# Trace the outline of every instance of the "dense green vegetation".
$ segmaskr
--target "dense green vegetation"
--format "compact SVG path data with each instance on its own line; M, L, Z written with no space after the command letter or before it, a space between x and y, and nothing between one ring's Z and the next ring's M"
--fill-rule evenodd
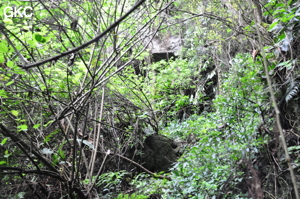
M16 1L2 0L0 4L0 181L0 198L119 198L151 199L162 198L271 198L299 198L296 188L299 181L299 140L300 134L299 79L299 20L300 4L296 1L219 0L205 1L170 0L166 1L145 0L137 1L130 0L26 1Z

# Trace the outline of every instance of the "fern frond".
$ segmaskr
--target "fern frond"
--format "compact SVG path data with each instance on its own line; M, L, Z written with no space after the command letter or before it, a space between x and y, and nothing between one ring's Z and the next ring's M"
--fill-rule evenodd
M298 94L298 93L300 89L300 82L294 82L290 84L288 91L286 94L285 100L287 104L288 102L289 101Z

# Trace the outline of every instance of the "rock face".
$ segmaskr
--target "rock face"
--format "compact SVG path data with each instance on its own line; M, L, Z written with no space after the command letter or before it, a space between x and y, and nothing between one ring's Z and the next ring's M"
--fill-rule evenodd
M179 53L182 47L182 41L180 37L181 36L172 35L170 31L169 34L162 35L156 34L156 36L152 39L150 44L149 45L150 52L153 54L155 53L170 52L168 53L173 52L176 56Z
M140 162L144 167L153 172L163 171L167 171L177 159L177 157L176 153L174 149L177 147L172 140L162 135L154 134L147 137L144 142L142 152L143 152L140 158Z

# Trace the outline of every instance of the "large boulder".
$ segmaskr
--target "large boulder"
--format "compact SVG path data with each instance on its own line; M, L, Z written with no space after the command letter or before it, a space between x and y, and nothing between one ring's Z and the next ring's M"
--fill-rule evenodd
M147 169L153 172L163 171L167 171L173 164L177 159L176 151L175 148L177 147L173 140L170 139L162 135L154 134L147 137L144 142L142 150L142 155L139 157L141 165Z

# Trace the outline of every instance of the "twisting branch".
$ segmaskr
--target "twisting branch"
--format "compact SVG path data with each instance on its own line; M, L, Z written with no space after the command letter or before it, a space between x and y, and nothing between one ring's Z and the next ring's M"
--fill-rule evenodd
M28 174L37 174L49 176L57 179L61 181L64 181L58 173L52 171L46 170L33 170L25 169L17 167L0 166L0 170L15 170L10 172L5 172L5 174L19 174L23 173Z
M0 131L3 135L11 138L19 147L24 153L25 154L30 157L30 154L27 153L27 151L31 151L34 155L48 167L52 172L57 173L58 173L57 169L53 166L52 166L50 162L49 162L37 152L34 150L24 142L21 140L7 129L4 125L0 123L0 127L1 131ZM34 163L34 162L35 161L31 162Z
M18 56L20 60L22 63L22 64L26 65L28 62L16 47L10 39L6 32L5 33L4 26L0 24L0 31L6 38L9 44L11 45Z

